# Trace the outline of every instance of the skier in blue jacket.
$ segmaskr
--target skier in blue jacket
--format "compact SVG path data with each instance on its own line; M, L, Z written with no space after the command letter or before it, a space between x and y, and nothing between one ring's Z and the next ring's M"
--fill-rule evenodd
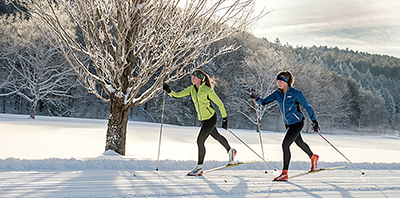
M276 100L278 102L282 116L286 129L286 134L282 142L283 156L283 165L282 174L274 179L274 181L288 181L288 170L291 156L290 145L294 142L306 153L307 153L311 160L311 170L315 170L317 167L317 163L319 156L314 154L306 143L304 142L300 133L304 124L304 118L302 113L301 113L299 105L302 105L306 110L312 122L313 131L317 132L319 128L314 112L311 106L310 106L302 92L292 87L294 82L294 76L288 71L282 71L277 74L277 83L278 89L264 99L259 98L255 93L250 94L250 98L255 99L260 104L265 105Z

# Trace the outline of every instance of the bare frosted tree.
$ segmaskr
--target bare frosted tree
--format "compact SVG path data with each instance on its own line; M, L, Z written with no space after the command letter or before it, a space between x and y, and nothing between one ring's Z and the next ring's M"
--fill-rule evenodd
M8 76L0 83L2 88L6 89L6 93L0 94L0 96L6 96L16 94L26 100L31 104L30 111L30 118L35 119L37 105L40 100L46 100L50 101L55 100L54 96L70 96L67 91L77 85L76 81L71 80L76 78L74 73L53 43L51 35L47 34L48 29L43 29L38 21L34 19L26 20L24 16L17 15L8 17L4 16L0 17L0 32L3 36L1 42L6 50L5 55L0 57L2 64L2 68Z
M282 70L289 69L289 66L294 64L291 60L287 58L283 51L274 50L268 42L260 42L256 38L256 40L249 38L247 45L253 46L253 48L249 48L246 52L250 55L246 57L244 63L246 67L242 76L236 77L236 81L243 90L247 93L245 98L237 98L237 104L240 104L237 109L239 113L243 115L255 125L257 125L257 120L255 111L257 110L259 122L263 121L267 115L276 113L274 109L278 105L275 103L271 103L267 105L255 105L253 100L250 100L249 95L252 90L262 98L266 97L276 89L276 82L275 78L277 73Z
M252 16L252 10L255 0L189 0L185 1L175 0L88 0L80 1L60 0L54 1L50 0L40 1L20 0L19 3L26 3L30 12L44 20L59 40L64 46L64 53L71 66L78 75L82 85L90 92L94 94L103 101L110 103L110 107L105 150L112 150L124 155L128 116L131 107L141 105L161 93L163 82L169 82L177 80L186 75L195 68L201 67L217 56L235 50L236 46L224 46L212 53L209 49L210 44L242 31L251 23L258 19L262 15ZM67 13L74 23L82 33L83 43L77 41L74 33L68 31L63 25L60 13ZM78 54L82 54L91 59L91 64L84 64L79 58Z

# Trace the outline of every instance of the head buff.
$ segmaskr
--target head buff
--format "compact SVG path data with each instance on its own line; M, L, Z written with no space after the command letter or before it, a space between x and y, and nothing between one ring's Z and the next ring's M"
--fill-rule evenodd
M201 72L197 71L195 71L191 74L194 76L195 76L203 81L204 80L204 76Z
M277 78L277 80L279 80L283 81L287 83L289 82L289 78L288 78L285 76L281 74L282 75L278 75Z

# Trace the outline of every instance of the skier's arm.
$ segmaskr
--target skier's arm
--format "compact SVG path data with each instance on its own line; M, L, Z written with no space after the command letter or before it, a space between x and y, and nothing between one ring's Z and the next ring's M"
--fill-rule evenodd
M276 97L277 91L274 91L274 92L265 98L264 99L260 98L257 100L256 101L257 103L262 105L266 105L274 101L275 99L276 101Z
M226 118L227 116L226 111L224 105L220 99L216 94L214 90L211 90L208 95L209 99L215 103L219 108L222 118Z
M316 118L313 110L311 106L306 99L302 92L301 91L297 99L300 104L305 108L309 116L312 121L316 120Z
M168 94L172 97L177 98L181 98L187 96L191 95L190 94L190 91L191 87L189 87L179 92L175 92L171 90L170 94L169 92Z

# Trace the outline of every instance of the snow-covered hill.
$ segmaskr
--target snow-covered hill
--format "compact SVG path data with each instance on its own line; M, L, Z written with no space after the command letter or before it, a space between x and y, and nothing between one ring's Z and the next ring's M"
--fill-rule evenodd
M164 126L159 167L159 171L155 171L157 164L157 156L160 125L151 123L129 122L126 156L120 156L107 153L103 155L107 120L44 117L38 116L36 120L28 119L28 116L0 114L0 197L397 197L400 193L400 138L395 136L323 135L359 168L367 173L363 176L317 134L303 134L304 139L315 153L320 155L319 167L328 167L342 165L349 165L346 169L317 173L289 180L289 182L271 182L276 173L268 167L268 174L264 174L264 163L258 163L239 166L207 174L202 177L185 177L184 175L195 166L197 157L196 137L199 127L181 127L168 125ZM281 169L281 141L284 133L262 132L265 154L271 166ZM204 167L209 169L226 163L227 155L222 146L210 137L206 144L207 152ZM306 171L310 166L308 157L297 147L292 145L292 161L288 175ZM236 159L243 161L260 159L225 130L219 130L239 152ZM254 131L231 129L256 151L260 153L258 133Z

